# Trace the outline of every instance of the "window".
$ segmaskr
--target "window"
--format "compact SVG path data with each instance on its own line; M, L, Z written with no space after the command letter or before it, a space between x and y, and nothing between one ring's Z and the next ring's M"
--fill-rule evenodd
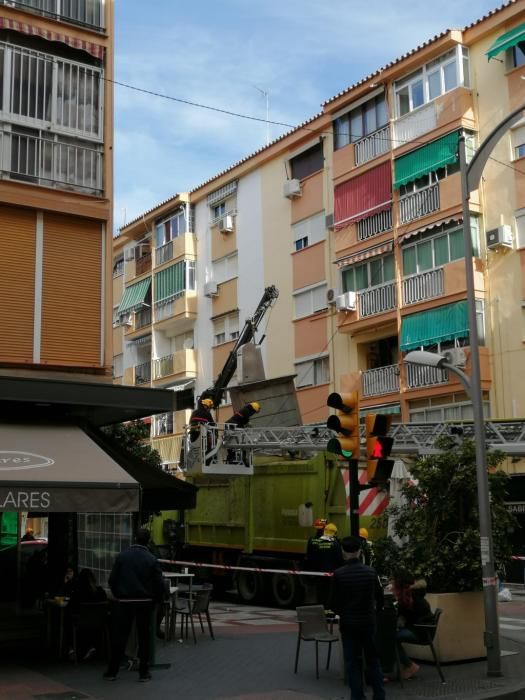
M442 233L437 235L434 231L427 235L423 234L420 240L402 246L403 272L404 276L414 275L446 264L464 257L464 240L463 229L456 226L447 228L443 226ZM473 251L473 256L479 256L479 222L477 217L472 217L471 224Z
M185 208L181 207L177 212L166 219L157 223L155 228L156 232L156 246L160 247L180 236L185 234L188 230Z
M239 316L238 311L219 318L213 321L213 328L214 338L213 345L216 346L224 343L233 341L237 339L239 335Z
M124 257L122 256L118 258L117 258L113 266L113 277L116 277L122 275L124 271Z
M124 358L123 354L113 356L113 377L115 378L123 376L123 362Z
M325 239L326 235L325 220L324 211L291 226L292 230L295 250L300 250Z
M432 172L426 174L412 181L402 185L400 185L399 190L400 197L420 191L453 174L460 171L459 159L457 162L451 163Z
M302 179L318 171L323 169L324 165L323 147L321 141L310 148L290 159L290 163L292 178Z
M213 219L217 219L225 215L226 211L226 202L221 202L221 203L213 207Z
M234 254L221 258L212 262L212 280L218 284L234 278L238 275L238 256L236 252Z
M210 206L210 213L211 225L217 224L217 221L227 215L234 215L236 212L236 195L234 194L228 198L223 201L217 203Z
M334 151L358 140L380 129L388 124L388 109L384 93L334 120Z
M441 95L461 85L469 86L469 70L468 51L465 47L459 46L433 61L394 84L397 116L400 117L435 99Z
M394 280L395 276L394 254L389 254L384 256L379 256L369 261L351 266L342 271L342 283L344 292L353 291L358 291L383 284Z
M439 422L465 420L473 421L472 402L465 400L464 395L458 395L449 397L448 403L441 403L442 397L434 399L427 399L411 402L409 406L409 422ZM482 402L483 410L483 414L487 420L490 416L490 403L487 395L485 395Z
M304 291L299 291L294 293L295 311L295 318L305 317L318 312L327 308L326 291L327 293L327 285L324 283L322 284Z
M516 237L517 247L521 248L525 247L525 209L521 209L515 213L516 225Z
M511 135L512 153L511 158L514 160L525 156L525 124L519 127L511 130Z
M178 351L193 349L194 347L194 335L193 331L188 331L188 332L174 336L172 342L172 348L173 352L180 352Z
M512 66L517 67L525 65L525 42L521 41L516 45L512 48Z
M329 368L329 360L328 355L320 358L295 363L295 371L297 375L295 382L297 388L325 384L330 381Z

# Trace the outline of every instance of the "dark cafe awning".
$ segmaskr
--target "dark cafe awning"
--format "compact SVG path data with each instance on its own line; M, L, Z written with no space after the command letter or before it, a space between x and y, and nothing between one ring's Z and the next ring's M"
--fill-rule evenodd
M63 512L124 512L139 511L139 483L87 435L80 427L72 425L5 424L0 424L0 511Z

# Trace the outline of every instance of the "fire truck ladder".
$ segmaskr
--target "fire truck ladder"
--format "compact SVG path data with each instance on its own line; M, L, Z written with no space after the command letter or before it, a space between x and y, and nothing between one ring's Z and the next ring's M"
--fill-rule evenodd
M206 426L203 432L203 439L207 433L211 436L207 444L216 446L207 454L212 457L220 447L243 450L249 452L281 453L288 451L315 452L324 450L329 439L337 435L323 424L293 427L267 427L239 429L227 429L222 425ZM451 422L402 423L392 425L389 434L394 440L392 454L401 455L429 454L436 450L434 446L436 439L442 436L474 437L474 426L472 422L464 421ZM485 424L487 449L500 450L510 456L525 457L525 420L507 420L495 421L488 420ZM363 425L361 431L361 441L364 442L365 434Z

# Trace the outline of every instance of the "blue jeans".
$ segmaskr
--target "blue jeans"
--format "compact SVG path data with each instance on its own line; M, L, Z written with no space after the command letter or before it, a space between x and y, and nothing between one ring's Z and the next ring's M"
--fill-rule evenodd
M375 630L374 625L342 629L340 631L343 648L345 667L348 675L351 692L351 700L365 700L363 681L362 661L364 657L369 675L369 679L373 690L373 700L384 700L385 696L383 676L375 643Z
M410 643L419 641L416 634L408 628L401 628L396 631L396 638L398 650L399 660L402 666L409 666L411 662L402 644L402 642Z

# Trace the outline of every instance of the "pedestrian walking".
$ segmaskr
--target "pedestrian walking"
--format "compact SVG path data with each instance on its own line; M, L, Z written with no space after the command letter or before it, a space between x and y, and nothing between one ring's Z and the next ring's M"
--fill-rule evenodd
M352 700L361 700L365 698L363 683L362 659L365 659L373 692L373 700L384 700L385 696L383 675L375 642L376 611L383 608L383 591L376 572L371 568L362 563L360 559L361 541L359 537L352 536L342 539L343 555L346 563L334 572L330 596L330 608L338 614L345 666L345 674L348 678Z
M138 640L139 680L143 682L151 680L149 668L151 651L150 646L152 624L155 604L161 601L164 593L164 586L161 568L157 558L147 549L151 534L145 529L140 529L137 534L135 544L122 551L115 560L109 579L109 586L116 600L113 629L110 662L104 678L111 681L116 680L119 667L133 623L135 621Z

